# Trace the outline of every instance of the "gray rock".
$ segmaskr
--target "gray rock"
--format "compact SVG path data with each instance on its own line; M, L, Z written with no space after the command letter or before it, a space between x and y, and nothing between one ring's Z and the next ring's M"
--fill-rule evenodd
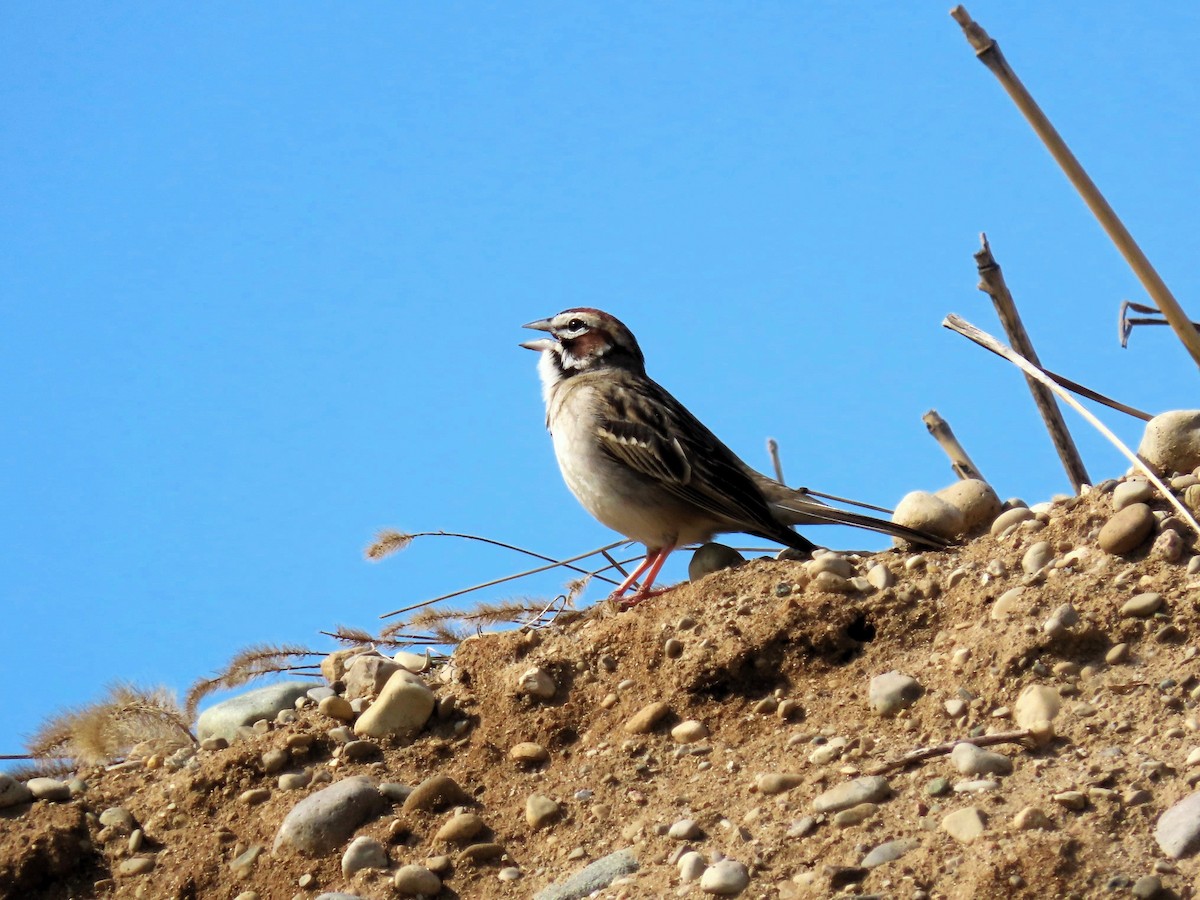
M745 865L735 859L723 859L706 869L700 879L700 887L703 892L710 894L724 896L731 896L741 893L750 883L749 873Z
M937 491L936 496L958 509L962 516L965 533L971 533L988 526L1001 512L1001 502L992 487L985 482L977 479L963 479Z
M914 678L894 670L874 677L870 682L868 700L873 710L880 715L890 716L912 705L923 694L923 689Z
M976 807L971 806L958 810L947 815L942 819L941 826L943 830L953 838L961 843L972 843L982 835L986 828L986 820L983 813Z
M410 739L418 734L432 715L436 702L433 692L415 676L403 669L397 669L380 693L377 700L354 723L354 732L359 735L375 737L394 736Z
M1181 858L1193 855L1200 846L1200 792L1195 792L1176 803L1160 816L1155 828L1155 838L1162 851L1173 858Z
M734 548L715 542L708 542L700 546L693 554L688 566L688 572L689 580L694 582L714 572L737 567L745 562L744 556Z
M1147 423L1137 454L1153 467L1167 473L1188 472L1200 466L1200 410L1174 410L1157 415Z
M119 832L130 833L138 826L132 814L122 807L108 807L99 814L99 822L101 826L111 828Z
M33 794L26 785L6 773L0 773L0 809L6 808L29 802L33 799Z
M923 491L914 491L905 495L897 505L892 516L892 522L930 533L948 539L953 539L964 532L965 524L963 513L949 502L933 494Z
M1138 900L1152 900L1160 895L1162 888L1162 884L1161 879L1156 876L1150 875L1139 878L1133 885L1131 891L1132 896Z
M70 800L71 792L67 784L57 779L45 777L34 777L27 780L26 785L35 800L44 800L52 802L60 802Z
M813 802L813 809L819 813L840 811L865 802L878 802L890 796L891 789L887 779L882 776L864 776L834 787L817 796Z
M342 856L341 867L344 876L350 877L357 871L367 868L385 869L388 865L387 849L379 840L365 836L358 836L352 841Z
M403 896L415 896L420 895L432 897L438 894L443 887L439 876L429 869L421 865L409 864L398 869L393 880L393 887Z
M994 537L998 537L1011 528L1025 521L1033 519L1035 515L1031 510L1022 506L1017 506L1005 511L995 518L990 526L989 533Z
M912 838L906 838L886 842L877 846L866 855L860 864L864 868L871 869L888 862L898 859L919 845L919 841Z
M630 849L622 849L595 861L573 876L560 884L550 885L535 895L534 900L578 900L606 887L619 877L636 872L639 867L637 860Z
M380 693L395 673L404 669L399 663L376 652L367 652L355 656L348 661L342 679L346 687L344 697L349 700L374 697Z
M965 775L1010 774L1013 768L1012 760L1001 754L983 749L969 742L961 742L955 745L951 753L951 762L960 773Z
M668 837L678 840L691 840L697 838L701 833L698 825L693 819L681 819L672 824L669 828L667 833Z
M389 810L389 805L369 779L361 776L344 779L310 795L299 802L287 815L281 825L274 844L275 851L287 848L314 856L329 853L346 841L361 824Z
M1154 491L1149 482L1143 479L1134 479L1118 484L1112 493L1112 504L1114 511L1119 511L1135 503L1145 503L1152 499Z
M1122 605L1120 612L1123 617L1144 618L1152 615L1161 608L1163 601L1163 595L1153 592L1139 594L1132 597Z
M217 737L223 738L231 743L241 736L241 729L249 726L260 719L273 720L280 711L293 708L296 698L307 695L311 682L283 682L253 690L230 698L207 709L200 716L197 723L197 737L202 741Z
M1140 546L1155 528L1156 520L1149 506L1143 503L1136 503L1126 507L1111 517L1100 530L1097 540L1101 548L1107 552L1116 555L1126 554Z
M1023 571L1028 574L1036 573L1046 566L1054 557L1053 549L1049 542L1039 541L1030 546L1023 556L1021 563Z

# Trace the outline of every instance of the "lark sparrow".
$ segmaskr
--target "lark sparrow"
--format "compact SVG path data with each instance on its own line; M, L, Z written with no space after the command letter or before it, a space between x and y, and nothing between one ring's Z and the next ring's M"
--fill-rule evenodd
M614 316L593 308L575 308L523 326L550 334L520 345L540 353L538 367L546 409L546 421L564 481L586 510L604 525L646 546L646 557L612 595L618 598L645 576L630 603L651 595L651 588L669 554L680 545L708 541L717 533L744 532L809 553L817 546L786 526L801 523L842 523L890 534L920 545L943 547L941 539L891 522L827 506L760 474L744 463L675 398L646 374L643 354L632 332Z

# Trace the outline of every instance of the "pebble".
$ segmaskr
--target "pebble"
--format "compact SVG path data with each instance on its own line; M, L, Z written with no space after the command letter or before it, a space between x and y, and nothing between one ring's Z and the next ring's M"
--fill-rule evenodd
M685 884L695 881L701 877L707 866L706 862L701 854L693 850L685 853L679 858L677 865L680 881Z
M539 667L531 667L525 671L517 678L516 685L517 692L537 699L547 700L553 698L557 690L557 685L552 675L547 671Z
M1151 547L1150 554L1152 558L1159 559L1169 562L1177 562L1182 555L1185 546L1182 538L1176 530L1165 530L1156 537Z
M434 693L416 676L398 667L381 690L377 699L357 720L352 728L358 736L412 738L420 732L432 715L436 703Z
M740 552L733 548L717 542L709 542L701 545L693 554L688 564L688 576L690 581L695 582L706 576L722 570L735 568L745 562L745 558Z
M848 827L859 824L871 817L878 811L878 803L864 802L838 812L833 817L832 821L835 826L841 828Z
M369 779L361 776L341 780L302 799L284 818L274 843L275 852L285 847L312 855L328 854L344 843L361 824L387 811L388 804Z
M516 762L529 765L536 765L546 762L549 757L548 751L542 745L532 742L520 742L512 747L509 752L510 759Z
M245 805L250 806L261 804L270 798L271 794L270 790L266 788L254 788L245 791L240 794L238 798L239 802Z
M137 827L137 823L131 813L122 807L109 807L101 812L98 819L99 823L102 827L111 828L119 833L129 833Z
M1135 503L1146 503L1152 499L1154 490L1148 481L1141 479L1130 479L1117 485L1111 496L1113 511L1119 511Z
M1143 618L1151 616L1160 609L1163 603L1163 598L1161 594L1152 592L1134 595L1121 606L1120 612L1123 617L1130 618Z
M558 819L561 815L561 809L558 803L549 797L535 794L528 796L525 807L525 818L530 827L537 829L546 827Z
M1159 846L1166 855L1177 859L1193 855L1200 846L1200 792L1195 792L1181 800L1162 813L1157 822L1155 829L1155 838Z
M944 777L935 777L926 784L926 792L931 796L939 796L947 794L951 791L951 785L948 779Z
M912 705L923 694L923 689L916 679L893 670L873 677L869 685L868 698L871 707L878 715L891 716Z
M709 736L709 730L703 723L697 720L687 720L675 726L671 731L671 736L674 741L681 744L692 744Z
M1053 549L1049 542L1039 541L1030 546L1022 557L1021 564L1023 571L1028 574L1032 574L1038 572L1050 563L1054 557Z
M1147 424L1137 452L1150 465L1166 473L1178 472L1183 473L1190 472L1200 466L1200 410L1172 410L1153 417Z
M1034 519L1035 515L1032 511L1025 507L1014 507L999 514L993 521L988 532L994 537L998 537L1011 528L1025 521Z
M385 869L389 866L386 848L379 840L366 836L358 836L353 839L342 856L341 869L344 876L349 877L359 870L367 868Z
M1133 885L1131 891L1132 896L1141 900L1152 900L1159 895L1162 890L1162 882L1158 877L1151 875L1146 875L1138 879Z
M1112 516L1101 529L1097 539L1100 547L1108 553L1119 555L1127 553L1137 548L1150 534L1154 528L1156 520L1149 506L1143 503L1134 503Z
M700 887L703 892L710 894L724 896L732 896L740 893L748 887L750 880L749 872L744 864L732 859L723 859L706 869L700 879Z
M918 840L911 838L904 838L886 842L875 847L863 858L860 864L862 868L871 869L900 858L920 845Z
M636 858L630 850L622 849L595 861L573 876L562 883L551 885L536 894L533 900L579 900L603 889L619 878L637 871L639 866Z
M342 758L348 761L363 761L373 759L381 755L381 747L367 740L353 740L346 743L342 749Z
M122 861L118 867L118 872L122 875L136 875L148 873L155 867L155 860L151 857L135 857Z
M895 576L888 567L882 564L877 564L868 570L865 576L870 586L878 590L883 590L894 585L896 581Z
M1023 689L1014 706L1014 718L1019 727L1028 729L1040 722L1052 722L1061 709L1061 699L1059 693L1054 687L1046 685L1030 684Z
M1045 830L1053 827L1053 822L1040 808L1033 806L1026 806L1014 816L1013 823L1018 830Z
M278 748L269 750L262 754L260 761L262 769L265 774L274 774L279 772L289 764L290 760L290 754L287 750Z
M46 777L32 777L24 783L34 800L43 800L51 802L59 802L69 800L72 792L67 784L57 779Z
M804 565L811 576L815 576L827 572L848 580L855 575L855 570L850 561L840 554L829 552L817 557Z
M397 672L403 669L399 664L376 651L369 651L355 656L347 665L341 680L345 683L345 698L353 701L377 696Z
M968 710L968 705L965 700L958 698L945 701L943 705L946 712L951 718L957 719L967 714Z
M405 811L422 810L432 810L442 806L458 804L474 804L474 798L465 791L450 777L443 775L434 775L424 780L414 788L402 804Z
M1122 663L1129 657L1129 643L1122 642L1115 645L1108 650L1105 656L1106 663L1113 665Z
M693 819L682 819L673 823L668 829L667 836L673 839L680 840L690 840L698 837L701 833L698 825Z
M997 790L1001 787L999 782L992 779L975 779L957 782L953 786L953 792L963 794L980 793Z
M311 682L284 682L244 692L210 707L199 716L196 727L197 738L201 741L220 736L231 744L241 736L241 729L252 725L259 720L272 720L280 711L294 709L295 699L305 695L310 686Z
M440 893L442 886L441 879L432 871L424 866L413 864L407 864L398 869L393 878L393 887L403 896L411 896L422 895L428 897L432 897Z
M403 803L409 796L412 792L413 788L405 784L393 782L383 782L378 785L377 788L382 796L392 803Z
M962 512L948 501L931 493L923 491L914 491L905 495L896 506L892 518L893 522L915 529L925 531L947 539L953 539L965 531L965 520Z
M1001 512L1001 502L992 487L984 481L977 479L962 479L937 491L936 496L958 509L962 517L964 533L971 533L989 525Z
M521 879L521 871L518 867L508 866L500 870L497 874L498 881L506 882L515 881Z
M769 773L758 776L755 783L758 791L765 795L776 795L789 790L803 783L803 776L793 773Z
M954 839L965 844L971 843L981 836L986 828L986 820L983 813L977 807L971 806L956 811L944 816L941 822L941 828Z
M351 722L355 715L350 702L341 696L332 695L321 699L318 703L318 712L336 720L344 722Z
M297 773L286 773L279 776L278 783L279 789L283 791L291 791L301 789L307 786L312 781L312 773L308 770Z
M1013 768L1012 760L1002 754L986 750L968 742L960 742L954 746L950 756L952 764L961 774L970 775L998 774L1005 775L1011 773Z
M835 812L867 802L879 802L890 796L891 790L887 778L880 776L865 776L836 786L817 796L813 802L813 808L817 813Z
M1087 805L1087 797L1083 792L1072 790L1052 794L1051 799L1065 808L1075 811L1081 811L1085 809Z
M1002 593L992 605L989 616L993 621L1000 621L1010 615L1020 615L1025 613L1025 601L1026 589L1022 587L1014 587Z
M424 673L432 667L432 657L430 650L426 648L424 654L419 654L401 650L393 654L393 660L406 670L415 674Z
M504 855L505 849L501 844L493 842L483 842L469 845L459 853L459 860L477 862L496 859Z
M434 840L441 843L465 843L471 841L485 831L487 827L485 822L477 813L461 812L454 815L439 828L435 835Z
M626 721L623 727L626 732L632 734L641 734L650 732L670 711L669 705L663 701L655 701L642 708Z

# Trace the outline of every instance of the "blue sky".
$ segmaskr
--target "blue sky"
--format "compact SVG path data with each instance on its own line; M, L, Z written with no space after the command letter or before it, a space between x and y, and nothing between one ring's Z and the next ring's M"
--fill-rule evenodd
M8 668L21 679L0 707L0 752L13 752L48 712L95 698L115 678L184 689L249 643L286 641L330 648L317 631L341 623L374 629L378 613L523 567L525 560L481 546L431 538L376 566L360 555L378 528L467 530L565 556L611 540L562 486L542 419L533 355L518 348L522 323L573 306L599 306L623 318L643 343L651 372L747 460L766 469L765 437L778 438L790 482L892 506L909 489L938 489L954 477L919 417L937 407L1002 495L1042 500L1069 487L1017 372L938 325L948 311L999 332L970 256L986 230L1046 365L1151 412L1194 405L1196 369L1165 328L1137 332L1124 352L1115 340L1119 301L1145 299L1138 283L939 3L551 3L37 4L6 8L0 36L0 246L0 426L5 439L0 478L0 606ZM1194 318L1196 293L1198 10L1099 1L1086 7L975 1L968 9L990 31ZM1066 411L1095 481L1123 472L1125 460ZM564 579L557 575L482 597L552 596ZM882 546L858 534L819 529L808 536L836 546ZM1136 444L1139 423L1106 412L1117 432Z

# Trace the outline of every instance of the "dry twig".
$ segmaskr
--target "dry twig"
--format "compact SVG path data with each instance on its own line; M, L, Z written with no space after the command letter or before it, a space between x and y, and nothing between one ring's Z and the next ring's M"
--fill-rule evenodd
M1195 362L1200 367L1200 336L1167 286L1124 225L1005 59L998 45L970 16L961 4L949 13L961 27L968 41L975 50L977 58L994 74L1057 162L1139 279Z
M985 480L956 437L949 425L935 410L931 409L923 415L922 420L931 435L951 460L953 470L960 479L970 479Z
M1000 267L993 257L986 235L980 234L981 248L974 255L980 277L979 289L990 296L1006 332L1014 348L1025 358L1039 367L1040 362L1018 313ZM1082 485L1091 483L1077 448L1051 392L1038 380L1026 375L1029 388L1076 494L1080 491Z
M882 775L937 756L950 754L956 745L963 743L972 744L978 747L984 747L1010 743L1027 743L1031 737L1031 733L1027 728L1021 730L957 739L938 745L915 749L896 759L881 764L866 772L871 776Z

